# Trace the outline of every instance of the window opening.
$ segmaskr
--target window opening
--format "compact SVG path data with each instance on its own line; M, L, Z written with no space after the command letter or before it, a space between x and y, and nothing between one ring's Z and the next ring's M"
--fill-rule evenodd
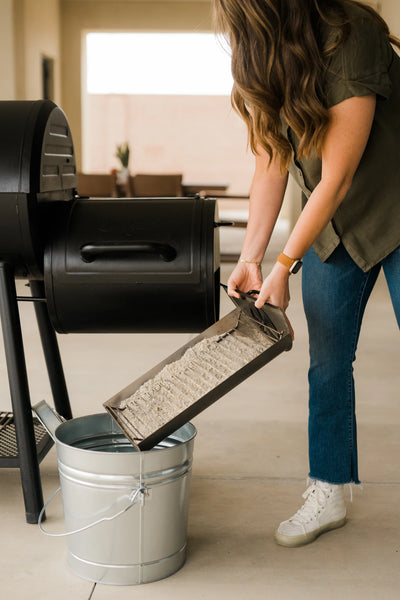
M86 55L87 93L92 94L166 95L230 95L232 82L229 53L213 33L99 33L87 33L86 46Z

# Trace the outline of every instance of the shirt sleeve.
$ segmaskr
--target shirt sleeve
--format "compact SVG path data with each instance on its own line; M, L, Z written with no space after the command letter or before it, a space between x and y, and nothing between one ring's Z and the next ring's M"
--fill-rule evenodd
M381 99L386 99L390 97L392 87L389 75L389 70L393 57L393 50L385 33L367 14L351 21L351 32L345 41L329 58L326 64L324 83L325 100L327 108L337 104L342 101L351 97L375 94Z

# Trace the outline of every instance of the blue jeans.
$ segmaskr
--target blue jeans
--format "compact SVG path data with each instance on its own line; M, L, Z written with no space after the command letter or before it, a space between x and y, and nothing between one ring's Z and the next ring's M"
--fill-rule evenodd
M350 257L341 244L326 262L322 263L312 248L303 260L303 302L308 325L310 350L309 387L309 447L310 477L331 483L340 484L352 482L358 483L357 437L353 366L364 310L381 268L383 268L398 323L400 328L400 247L365 274Z

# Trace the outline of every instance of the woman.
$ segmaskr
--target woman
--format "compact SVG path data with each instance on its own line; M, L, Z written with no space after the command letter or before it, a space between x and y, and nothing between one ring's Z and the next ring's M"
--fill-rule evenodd
M267 301L286 310L289 302L289 276L302 266L303 298L310 338L309 401L309 487L303 495L305 502L295 515L278 527L274 537L279 544L293 547L309 543L322 533L345 524L344 484L358 481L354 387L352 368L364 310L381 267L384 271L398 323L400 318L400 61L390 42L399 45L377 13L359 3L347 0L214 0L215 14L219 31L226 35L231 46L233 82L232 103L247 124L250 144L255 156L255 171L251 187L249 220L240 259L228 281L229 295L236 296L238 291L260 290L256 303L259 308ZM280 210L289 171L303 191L303 210L281 254L266 279L262 278L260 266Z

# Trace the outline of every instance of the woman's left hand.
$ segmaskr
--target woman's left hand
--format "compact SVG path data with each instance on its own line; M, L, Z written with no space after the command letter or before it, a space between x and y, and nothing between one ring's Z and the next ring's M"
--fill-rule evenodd
M263 283L255 305L257 308L261 308L267 301L271 304L280 308L284 311L287 309L290 300L289 283L289 270L285 266L278 262L276 262L270 273Z
M276 262L270 273L263 283L259 294L255 304L256 308L260 308L267 302L278 307L283 311L292 335L292 339L294 339L294 334L292 326L286 316L285 312L288 307L290 299L289 282L289 270L285 266L278 262Z

